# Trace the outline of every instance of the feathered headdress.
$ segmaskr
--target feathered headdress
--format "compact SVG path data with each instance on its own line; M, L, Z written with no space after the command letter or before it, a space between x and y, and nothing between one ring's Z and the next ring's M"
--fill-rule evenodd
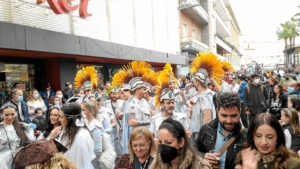
M152 89L155 85L156 87L159 83L158 82L158 77L159 73L155 72L151 69L148 70L148 71L144 73L142 77L142 81L145 81L146 83L146 90L151 93L154 91Z
M224 71L222 68L222 64L218 57L211 52L207 52L205 53L202 52L198 53L194 60L191 64L190 67L191 65L190 71L194 78L198 80L205 86L207 86L209 82L209 78L218 86L220 86L222 79L224 75Z
M110 93L119 93L120 91L120 89L119 88L114 86L109 86L111 87L108 87L105 94L106 94L108 97Z
M177 82L177 81L174 76L174 73L172 72L172 68L170 64L168 62L164 67L164 69L159 73L158 78L158 83L159 83L156 87L156 91L155 104L159 109L160 105L160 104L163 99L174 99L174 95L172 91L170 90L169 89L169 85L171 81Z
M97 77L97 70L95 68L91 66L86 66L88 67L84 67L78 71L76 75L74 80L74 84L76 88L81 88L83 85L85 88L85 90L89 88L92 90L93 89L97 88L97 82L98 78Z
M235 70L233 66L232 67L231 63L227 62L222 62L222 68L224 71L225 72L230 72L228 71L235 72Z
M112 80L112 86L120 86L123 84L130 84L132 89L133 90L134 90L141 85L142 79L141 79L145 72L149 72L147 71L151 70L151 66L149 63L142 61L133 61L127 65L124 65L114 76ZM142 84L145 85L147 84Z

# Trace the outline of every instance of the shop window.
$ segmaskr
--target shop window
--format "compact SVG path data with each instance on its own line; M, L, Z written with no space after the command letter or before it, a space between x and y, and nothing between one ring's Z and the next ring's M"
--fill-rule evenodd
M1 95L5 97L12 94L11 93L13 89L13 84L18 83L20 83L21 89L26 94L24 95L28 95L28 92L35 87L34 81L35 81L34 77L35 73L33 64L4 64L4 70L0 72L0 83Z

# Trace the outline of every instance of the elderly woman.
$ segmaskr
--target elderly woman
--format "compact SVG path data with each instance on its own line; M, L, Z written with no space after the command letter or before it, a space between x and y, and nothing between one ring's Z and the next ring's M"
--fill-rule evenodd
M137 127L132 131L130 136L129 138L129 142L128 146L129 154L125 154L121 156L117 163L115 167L115 169L120 169L124 168L131 169L149 169L154 157L155 157L156 152L156 148L154 140L153 135L146 127Z

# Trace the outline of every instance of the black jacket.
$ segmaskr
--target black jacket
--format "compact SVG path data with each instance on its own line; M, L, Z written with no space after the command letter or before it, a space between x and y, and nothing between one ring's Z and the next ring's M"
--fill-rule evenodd
M275 107L271 105L273 104L270 105L270 113L277 117L277 119L280 119L281 115L281 111L283 108L287 108L287 98L284 94L280 96L279 99L279 105L280 103L279 107ZM275 95L272 99L271 97L271 104L272 102L273 101L275 101L273 100L277 98L276 97Z
M283 130L288 129L291 134L292 138L291 148L290 149L294 151L296 154L300 149L300 136L294 134L294 132L292 126L289 124L285 124L282 126Z
M218 129L218 123L219 123L218 119L216 119L211 122L202 126L199 132L198 138L196 139L195 143L202 156L204 157L204 154L214 149L216 141ZM237 138L234 141L227 149L226 159L225 166L226 169L234 169L235 167L235 160L238 153L238 152L244 148L244 142L246 141L247 133L248 130L245 128L241 133L241 124L239 123L234 129L234 131L231 137L234 136Z
M244 105L245 109L247 107L249 108L251 113L253 114L257 114L261 113L266 112L267 108L268 93L267 92L266 88L260 84L259 84L256 86L250 83L245 89L244 94ZM246 88L251 88L249 89ZM249 94L248 91L248 90L249 90Z

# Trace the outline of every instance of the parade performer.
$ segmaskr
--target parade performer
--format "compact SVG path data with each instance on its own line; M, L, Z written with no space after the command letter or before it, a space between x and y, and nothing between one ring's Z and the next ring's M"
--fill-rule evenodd
M173 92L169 89L169 85L170 81L174 81L171 73L170 66L165 66L163 71L161 71L158 77L158 81L159 83L156 87L156 92L155 103L156 107L161 109L161 113L158 113L154 116L152 118L149 130L154 134L155 138L157 138L159 127L164 120L170 117L175 120L179 121L184 127L190 137L190 135L189 126L186 115L184 113L176 112L174 110L174 102L175 96Z
M206 53L198 53L191 65L190 73L192 74L192 79L194 87L197 91L197 95L194 96L189 102L192 106L191 123L190 123L192 135L192 144L197 137L199 131L203 124L207 124L216 118L215 107L213 103L213 98L214 92L208 89L208 85L211 79L215 85L220 86L224 73L222 68L222 64L216 55L215 55L210 52Z
M178 84L178 80L176 79L171 66L168 62L165 66L165 69L169 71L170 75L171 76L172 76L171 80L169 82L169 89L174 93L175 97L174 102L175 100L174 110L177 112L185 112L184 109L184 105L186 104L186 100L187 101L183 91L176 88L176 87Z
M158 73L151 70L150 70L142 76L142 78L145 82L146 80L146 88L145 99L147 102L150 108L151 117L155 115L157 110L155 106L155 100L153 96L152 98L153 91L154 93L153 88L159 84L157 78L158 80Z
M97 75L97 71L94 67L90 66L86 66L88 67L84 67L78 71L75 77L74 82L75 88L84 88L84 92L85 94L79 98L76 98L72 97L67 101L69 102L75 99L78 104L79 104L86 99L87 99L86 97L90 94L92 94L97 87L97 83L98 79Z
M223 81L220 89L219 92L233 92L233 89L231 85L229 85L227 81L228 81L230 77L229 76L228 74L231 70L231 72L235 72L235 70L232 65L228 62L222 62L222 68L224 72L224 79Z
M124 107L123 116L123 145L127 145L130 134L133 128L139 126L147 126L150 124L151 116L150 112L150 108L146 100L143 99L146 91L146 84L145 80L147 80L147 74L151 74L151 65L143 61L135 61L123 66L120 71L115 74L113 78L112 84L116 86L126 85L130 85L133 96L132 99L129 99ZM123 146L124 153L128 153L127 147Z
M105 93L109 96L110 100L106 100L104 103L104 107L105 107L111 110L112 111L108 111L108 113L112 113L114 114L109 114L111 120L112 119L116 119L114 120L118 123L112 123L113 131L112 129L112 134L111 134L115 150L117 153L118 157L119 157L124 154L122 152L123 147L121 143L122 135L121 133L122 129L122 121L116 118L115 115L120 113L122 108L123 102L123 100L119 99L119 88L114 86L110 86L109 88L108 86L107 93Z

